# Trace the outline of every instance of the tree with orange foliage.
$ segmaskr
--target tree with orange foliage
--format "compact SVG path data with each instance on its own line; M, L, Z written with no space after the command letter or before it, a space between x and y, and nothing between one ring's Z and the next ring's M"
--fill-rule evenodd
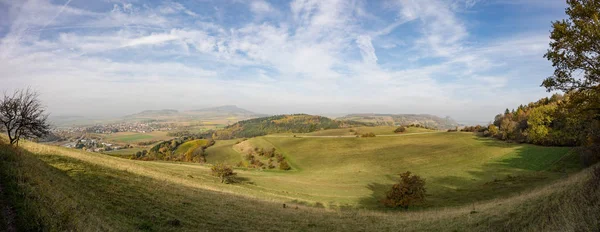
M425 197L426 190L424 186L426 181L420 177L416 175L411 175L411 172L407 171L407 172L400 174L401 179L399 183L393 185L391 190L386 194L386 198L381 201L385 206L392 207L402 207L406 209L411 205L413 205L416 203L420 203L424 201Z

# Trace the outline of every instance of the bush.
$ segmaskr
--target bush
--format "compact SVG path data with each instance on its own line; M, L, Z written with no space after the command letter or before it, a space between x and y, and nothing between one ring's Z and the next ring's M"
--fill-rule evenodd
M424 201L425 197L426 190L424 186L426 181L420 177L416 175L411 175L411 173L407 171L407 172L400 174L401 179L399 183L393 185L391 190L386 194L386 198L381 201L385 206L392 207L402 207L406 209L411 205L422 202Z
M376 135L374 133L370 132L368 133L362 134L361 137L376 137Z
M220 178L222 184L223 183L230 183L234 180L232 179L238 174L233 171L233 170L231 166L223 164L217 164L212 167L211 166L212 175Z
M284 161L280 162L279 167L280 170L290 170L291 168L287 162L288 161L282 160Z
M403 126L399 127L393 131L395 132L393 133L402 133L406 131L406 128Z

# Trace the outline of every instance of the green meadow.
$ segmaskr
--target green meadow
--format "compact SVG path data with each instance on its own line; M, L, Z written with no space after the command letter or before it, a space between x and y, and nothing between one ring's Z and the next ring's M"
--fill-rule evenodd
M218 141L214 147L208 149L207 163L225 163L233 165L243 160L243 151L257 147L266 149L275 148L284 155L293 168L289 171L261 170L248 170L242 176L250 181L253 185L239 185L251 189L256 189L274 195L282 195L307 204L322 205L333 208L342 207L382 209L379 201L392 184L398 180L397 174L409 171L425 178L428 195L427 203L421 207L438 207L455 206L519 193L533 187L548 183L578 169L577 157L570 152L572 148L558 147L545 147L523 144L512 144L476 136L470 133L443 133L438 133L366 138L344 137L258 137L236 144L231 141ZM567 164L570 169L559 169Z

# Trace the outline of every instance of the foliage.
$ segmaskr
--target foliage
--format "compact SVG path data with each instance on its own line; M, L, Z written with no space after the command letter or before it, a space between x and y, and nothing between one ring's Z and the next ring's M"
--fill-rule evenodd
M588 131L593 130L592 118L586 116L582 113L581 104L577 103L577 94L573 93L568 93L564 95L556 94L549 98L547 97L525 105L521 105L515 110L507 110L503 113L496 116L493 124L489 125L485 135L495 137L499 139L523 143L525 142L542 145L565 146L585 145Z
M287 162L288 161L282 160L279 165L279 169L282 170L290 170L291 168Z
M4 95L4 98L0 102L0 129L5 130L9 138L10 144L16 144L18 147L18 143L21 137L26 138L39 138L49 134L50 125L47 121L48 116L45 112L45 110L38 98L38 93L29 89L24 90L15 90L12 95Z
M367 132L369 133L365 133L360 136L362 137L376 137L376 135L372 132Z
M147 153L135 154L134 159L145 160L155 160L176 161L189 162L202 163L206 162L206 154L205 150L215 144L214 140L197 139L184 137L185 138L178 138L167 141L164 141L152 147Z
M211 174L216 177L220 178L221 183L229 183L233 182L233 178L238 174L234 172L232 167L228 165L222 164L216 164L211 167Z
M570 18L553 22L550 38L551 39L550 48L544 56L546 58L551 61L555 70L553 75L544 80L542 85L549 90L561 90L567 92L575 90L584 90L596 86L600 83L600 46L597 45L600 40L600 23L599 19L600 11L600 1L596 0L567 0L568 6L565 12ZM582 78L572 75L582 73Z
M406 127L402 126L398 127L398 128L394 130L394 133L402 133L406 131Z
M411 205L425 201L425 195L426 191L425 187L425 180L420 177L416 175L411 175L411 172L407 171L407 172L400 174L401 179L398 183L393 185L391 190L386 194L386 198L382 200L383 204L389 207L400 207L407 208Z
M548 91L561 90L571 95L571 100L564 108L556 110L567 116L557 120L569 129L556 131L555 136L563 136L580 144L592 147L600 146L600 129L598 125L600 120L600 47L598 43L600 39L600 0L567 0L568 7L565 12L570 18L553 22L552 26L550 47L544 57L551 61L555 69L553 75L544 80L542 84ZM545 128L537 128L540 134L546 133ZM547 133L553 135L552 130Z
M460 131L463 132L484 132L487 128L480 125L475 125L477 126L467 126L463 127Z

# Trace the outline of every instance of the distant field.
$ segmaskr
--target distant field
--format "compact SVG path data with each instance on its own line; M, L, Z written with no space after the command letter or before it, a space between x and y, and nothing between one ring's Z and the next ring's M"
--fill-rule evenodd
M111 141L121 143L133 143L146 141L161 140L167 140L173 138L167 135L168 132L162 131L154 131L147 133L125 132L121 132L110 134L103 137L107 141Z
M143 148L135 147L137 148L132 148L115 150L103 152L105 154L107 154L113 156L129 156L136 153L136 152L144 150L150 150L147 148Z

